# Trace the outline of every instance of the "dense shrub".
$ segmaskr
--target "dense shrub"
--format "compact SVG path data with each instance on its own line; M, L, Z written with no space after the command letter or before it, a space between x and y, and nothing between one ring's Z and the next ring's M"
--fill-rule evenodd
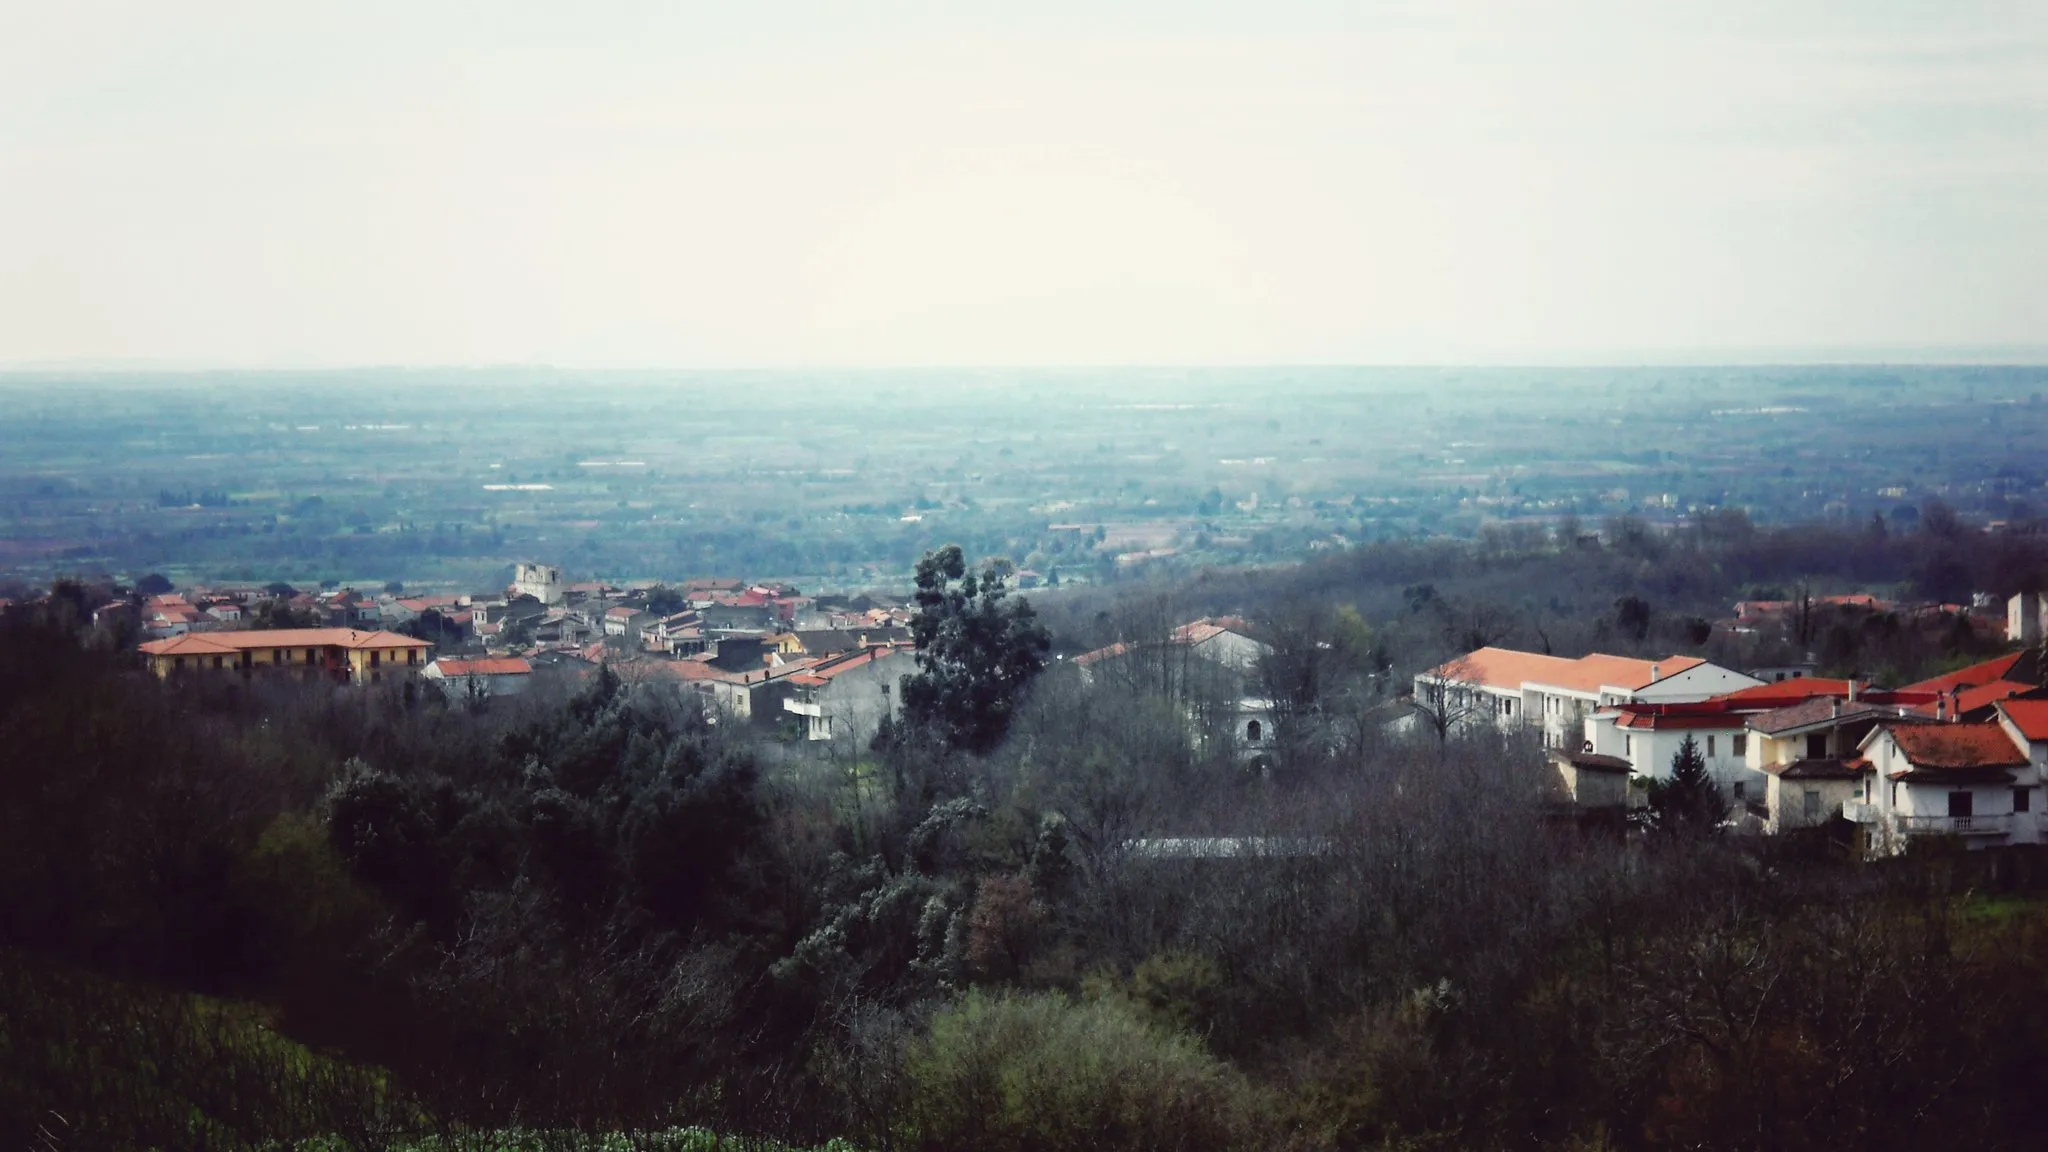
M1038 1150L1119 1148L1132 1149L1216 1149L1276 1145L1273 1134L1254 1131L1252 1093L1243 1081L1187 1036L1147 1023L1139 1013L1117 999L1078 1001L1057 993L983 993L976 991L933 1018L928 1036L913 1046L909 1057L910 1121L919 1147Z

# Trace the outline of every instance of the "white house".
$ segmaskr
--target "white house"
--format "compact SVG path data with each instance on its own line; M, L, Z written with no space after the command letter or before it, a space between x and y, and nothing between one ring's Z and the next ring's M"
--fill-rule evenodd
M784 711L804 718L806 740L817 741L840 739L862 747L873 738L884 717L893 719L900 715L901 703L898 687L901 677L912 671L913 660L909 650L890 647L877 647L822 661L787 678L791 691L781 702Z
M1217 731L1204 718L1219 726L1227 723L1239 755L1254 758L1273 743L1275 736L1272 704L1259 689L1257 673L1262 661L1272 654L1272 646L1253 637L1249 624L1239 617L1205 617L1173 628L1163 643L1121 642L1077 656L1072 662L1085 684L1119 677L1160 687L1179 684L1191 699L1206 698L1210 702L1221 701L1220 710L1190 715L1190 722L1200 733Z
M1689 655L1648 660L1597 653L1575 659L1490 647L1476 650L1416 676L1415 700L1467 722L1486 717L1504 729L1518 723L1540 728L1546 747L1570 750L1582 748L1593 736L1591 718L1602 710L1633 702L1677 703L1699 701L1761 682ZM1593 752L1620 756L1621 752L1596 740Z
M1866 799L1845 805L1845 816L1867 828L1868 849L1872 855L1897 854L1916 836L1953 836L1970 849L2041 842L2039 790L2042 757L2027 734L2029 726L2039 732L2041 716L2025 702L2013 702L2013 710L2001 704L1998 720L1978 722L1885 722L1874 727L1861 743L1865 767Z
M443 657L428 664L422 674L427 679L442 682L459 691L476 691L493 696L513 695L523 691L531 681L532 667L527 659L516 657L488 657L467 659Z
M1712 777L1737 804L1762 797L1765 777L1747 764L1749 737L1745 714L1718 705L1645 705L1629 704L1601 713L1587 724L1595 753L1617 756L1627 761L1637 775L1661 779L1671 777L1673 762L1688 736L1694 741Z

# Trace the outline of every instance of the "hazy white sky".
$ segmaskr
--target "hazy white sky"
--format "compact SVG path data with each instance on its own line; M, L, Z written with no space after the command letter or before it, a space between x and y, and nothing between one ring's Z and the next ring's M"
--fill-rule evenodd
M583 365L1298 363L1612 356L1634 350L2048 344L2048 3L1926 0L1502 3L885 3L180 3L0 2L0 363L136 360L190 365L537 362Z

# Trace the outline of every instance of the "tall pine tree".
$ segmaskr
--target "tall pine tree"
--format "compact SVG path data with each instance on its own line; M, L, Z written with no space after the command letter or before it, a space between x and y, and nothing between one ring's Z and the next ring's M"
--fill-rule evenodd
M1708 770L1704 755L1694 737L1688 734L1673 757L1671 778L1663 780L1652 780L1649 789L1649 823L1654 830L1675 834L1705 835L1716 831L1727 817L1730 807Z

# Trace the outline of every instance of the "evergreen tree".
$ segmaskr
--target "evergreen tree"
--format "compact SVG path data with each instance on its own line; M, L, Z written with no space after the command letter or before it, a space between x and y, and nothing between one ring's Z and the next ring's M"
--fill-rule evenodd
M1013 710L1025 686L1043 667L1051 639L1027 600L1008 596L1005 586L1007 563L988 562L978 574L968 571L959 545L949 545L925 555L916 570L918 612L911 624L919 671L903 678L901 689L905 722L935 734L950 745L979 753L992 749L1005 736Z
M1672 759L1672 776L1667 780L1652 780L1649 790L1649 818L1652 828L1664 832L1703 834L1715 831L1728 815L1729 805L1709 773L1705 758L1696 740L1689 733Z

